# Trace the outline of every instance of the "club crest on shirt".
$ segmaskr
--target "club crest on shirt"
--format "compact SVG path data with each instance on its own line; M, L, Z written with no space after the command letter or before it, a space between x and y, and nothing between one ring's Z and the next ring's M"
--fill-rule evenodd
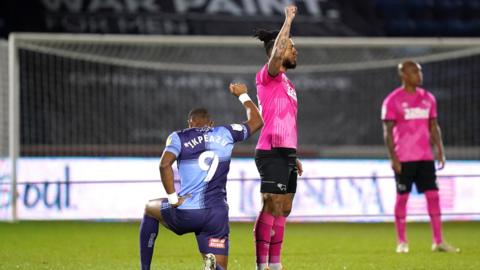
M426 100L422 100L422 104L426 105L424 106L429 106L429 108L431 104L430 101Z
M172 136L170 136L167 138L166 145L167 146L169 146L172 142Z
M406 191L407 189L406 185L399 183L397 185L398 190L401 191Z

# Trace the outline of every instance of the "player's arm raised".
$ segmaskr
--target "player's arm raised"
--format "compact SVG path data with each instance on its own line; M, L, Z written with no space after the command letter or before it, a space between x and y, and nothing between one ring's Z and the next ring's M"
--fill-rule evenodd
M401 164L396 155L395 150L395 146L393 138L393 129L395 125L395 121L388 121L388 120L383 122L383 127L384 141L388 151L391 162L392 169L397 173L401 173Z
M259 111L257 107L251 100L247 93L247 88L245 84L232 83L229 87L230 91L234 96L238 97L244 106L247 114L247 120L245 123L249 129L251 134L253 134L261 128L263 127L263 120Z
M438 165L438 169L443 169L445 165L446 161L444 147L441 132L441 130L436 119L430 119L429 122L430 131L432 144L435 146L437 155L437 159L439 163Z
M297 12L297 7L293 5L285 7L285 20L283 25L275 41L270 57L268 64L268 72L271 76L275 76L279 73L282 66L283 57L285 52L287 48L288 42L290 38L290 33L291 25L295 16Z

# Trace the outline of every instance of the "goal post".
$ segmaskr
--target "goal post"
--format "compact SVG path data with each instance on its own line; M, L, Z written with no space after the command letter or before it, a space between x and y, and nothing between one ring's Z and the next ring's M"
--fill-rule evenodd
M17 50L15 34L13 34L9 38L9 116L9 151L11 166L10 172L11 174L11 198L12 220L16 221L18 217L17 208L17 202L18 162L20 155L20 78L19 80L20 66L18 56L18 50Z
M12 79L10 69L13 65L9 56L9 43L0 39L0 220L12 221L16 221L16 193L14 192L16 185L16 162L18 155L14 146L12 138L19 137L12 133L14 129L13 126L16 121L11 118L15 115L12 104L16 104L11 95L12 89L10 89Z

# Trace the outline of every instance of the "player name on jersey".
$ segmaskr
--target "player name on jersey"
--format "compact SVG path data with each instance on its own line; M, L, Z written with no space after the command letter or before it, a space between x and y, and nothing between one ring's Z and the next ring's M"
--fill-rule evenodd
M195 137L190 140L186 142L184 142L184 146L185 148L189 147L193 149L196 146L202 143L203 142L207 142L221 144L219 145L226 146L228 143L229 142L220 136L216 135L203 134L203 135Z

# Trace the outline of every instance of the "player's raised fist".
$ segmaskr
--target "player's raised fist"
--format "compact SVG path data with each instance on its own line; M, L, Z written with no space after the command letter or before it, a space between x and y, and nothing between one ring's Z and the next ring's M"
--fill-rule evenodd
M231 83L229 87L231 93L237 97L238 97L242 94L247 93L247 86L245 84L237 83Z
M296 15L297 11L297 7L294 5L290 5L285 8L285 14L286 18L291 19L293 19Z

